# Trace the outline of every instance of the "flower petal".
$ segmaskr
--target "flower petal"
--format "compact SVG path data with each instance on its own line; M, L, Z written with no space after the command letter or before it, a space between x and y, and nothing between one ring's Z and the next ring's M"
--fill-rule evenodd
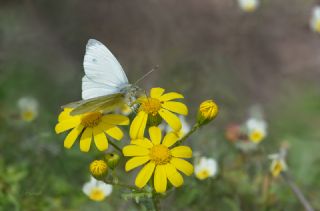
M94 141L96 146L98 150L103 151L107 149L108 149L108 141L106 136L104 132L97 127L94 127L93 130Z
M160 144L162 136L161 129L155 126L151 127L149 129L149 135L151 140L154 145L156 145Z
M142 138L144 139L139 139L133 140L129 143L131 144L141 146L141 147L148 148L148 149L153 147L153 146L152 142L148 139L146 138Z
M182 159L178 158L172 158L170 162L172 164L176 167L175 168L182 172L188 176L189 176L193 173L194 167L193 169L193 165L186 161Z
M184 98L184 96L178 93L174 92L170 92L168 93L167 93L163 95L159 98L159 100L164 102L167 101L175 99L179 99Z
M60 122L69 118L71 118L75 116L70 116L70 112L74 109L70 108L66 108L59 114L58 121Z
M80 150L84 152L88 152L90 150L90 146L92 141L92 136L93 132L92 128L86 128L83 133L80 139Z
M144 187L149 180L153 173L155 167L155 163L154 162L150 162L144 166L138 174L135 181L135 185L140 188Z
M173 132L168 132L170 133L167 133L163 140L162 144L168 147L172 146L174 144L178 141L179 137L178 138L177 133Z
M65 120L58 123L55 127L55 131L58 135L60 133L68 130L75 127L81 123L80 118L71 118L66 120Z
M134 145L128 145L126 146L122 149L124 156L145 156L149 154L149 150L146 148L140 146Z
M180 130L182 126L180 120L176 115L169 111L164 109L160 109L159 111L159 115L166 121L173 130L178 131Z
M125 170L128 171L129 171L141 165L142 165L150 160L150 157L148 156L143 156L139 157L134 157L127 161L125 165Z
M143 111L140 111L136 117L134 119L131 124L130 129L130 138L133 139L143 138L144 134L144 132L146 125L148 117L148 114Z
M130 122L128 117L122 115L114 114L109 114L107 115L106 115L102 117L102 121L106 123L106 124L119 125L128 125L129 123Z
M169 163L165 165L166 167L167 177L170 182L173 186L178 187L182 185L184 181L182 176L181 175L177 170L173 164Z
M153 88L150 90L150 94L151 98L158 98L163 94L165 90L162 88L156 87L158 88Z
M167 183L167 178L165 165L157 165L155 170L154 177L154 185L156 192L164 193L166 191Z
M123 137L123 133L119 127L115 126L111 128L110 128L105 131L108 135L117 140L121 140Z
M185 158L191 158L192 156L192 151L190 147L186 146L180 146L176 147L170 150L172 155L172 156L176 157Z
M69 134L67 136L64 141L64 147L69 149L70 148L71 148L77 138L82 131L84 127L85 126L79 125L78 126L71 130Z
M170 101L168 102L163 102L161 106L166 109L173 112L183 115L188 115L188 109L186 105L180 102L174 102Z

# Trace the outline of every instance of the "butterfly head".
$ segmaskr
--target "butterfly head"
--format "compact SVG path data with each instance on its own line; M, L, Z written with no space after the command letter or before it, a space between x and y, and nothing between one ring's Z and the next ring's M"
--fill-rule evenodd
M137 100L136 99L146 94L144 92L141 88L136 85L129 85L121 89L121 92L125 94L125 101L130 105L135 104L133 103Z

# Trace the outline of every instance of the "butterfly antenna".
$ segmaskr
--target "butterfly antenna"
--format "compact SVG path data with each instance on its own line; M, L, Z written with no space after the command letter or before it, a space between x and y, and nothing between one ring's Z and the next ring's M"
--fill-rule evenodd
M159 66L158 65L156 66L150 70L150 71L145 74L134 83L134 85L138 84L138 83L149 75L153 72L159 69Z

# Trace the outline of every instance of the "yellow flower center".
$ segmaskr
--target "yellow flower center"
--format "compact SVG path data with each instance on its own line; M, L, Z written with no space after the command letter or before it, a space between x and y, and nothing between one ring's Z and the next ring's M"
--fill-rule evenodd
M159 144L161 145L156 145L152 147L150 151L150 155L149 155L151 160L155 162L156 166L157 165L167 164L171 159L171 154L169 148L164 145L163 145Z
M251 132L249 136L250 140L256 143L259 143L264 137L264 135L261 131L255 130Z
M196 175L198 179L203 180L209 177L209 171L206 169L202 169L204 170L199 171Z
M90 112L86 114L81 117L81 124L86 127L94 127L98 125L101 121L102 113L100 112Z
M34 120L35 116L35 113L32 111L25 111L21 113L21 117L23 121L29 122L33 120Z
M316 32L320 32L320 20L317 20L315 23L315 27L314 27Z
M105 198L105 194L103 192L100 188L93 188L90 193L89 196L89 198L95 201L101 201Z
M161 108L161 103L158 99L152 98L146 98L141 104L140 109L144 111L149 114L152 114L153 116L157 115L158 112Z
M276 162L272 169L272 174L275 178L276 177L280 174L283 169L283 167L281 163L282 162L277 161Z
M253 2L249 2L251 3L246 3L244 6L244 11L249 12L253 12L256 8L256 4Z

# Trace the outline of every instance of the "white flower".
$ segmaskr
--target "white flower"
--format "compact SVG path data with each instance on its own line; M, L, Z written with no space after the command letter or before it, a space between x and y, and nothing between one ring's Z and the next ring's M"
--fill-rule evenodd
M101 201L103 200L112 193L112 185L106 184L104 182L96 180L95 178L91 177L91 180L83 185L83 192L92 200L97 201Z
M315 32L320 33L320 6L317 6L313 8L310 21L310 25L311 29Z
M247 130L248 134L249 140L255 143L258 143L264 139L267 133L267 125L265 121L263 120L258 119L254 118L250 118L246 123Z
M252 12L256 10L259 5L260 1L259 3L259 0L238 0L239 7L244 11L247 12Z
M38 103L36 99L31 97L23 97L18 100L18 106L20 111L20 115L21 119L27 122L30 122L34 120L38 115Z
M278 153L269 155L268 158L272 160L271 166L270 167L270 171L274 177L276 177L282 172L287 170L287 165L285 161L286 153L287 153L286 149L280 149L280 152Z
M196 164L195 165L195 174L198 179L203 180L209 177L213 177L217 174L218 170L218 166L217 161L211 158L201 157L198 163Z
M181 138L189 132L191 128L187 121L186 122L186 118L184 116L180 115L179 118L181 122L182 127L181 127L180 131L176 131L179 138ZM172 131L172 129L168 124L165 128L166 132L167 133ZM161 123L159 127L162 128L164 127Z

